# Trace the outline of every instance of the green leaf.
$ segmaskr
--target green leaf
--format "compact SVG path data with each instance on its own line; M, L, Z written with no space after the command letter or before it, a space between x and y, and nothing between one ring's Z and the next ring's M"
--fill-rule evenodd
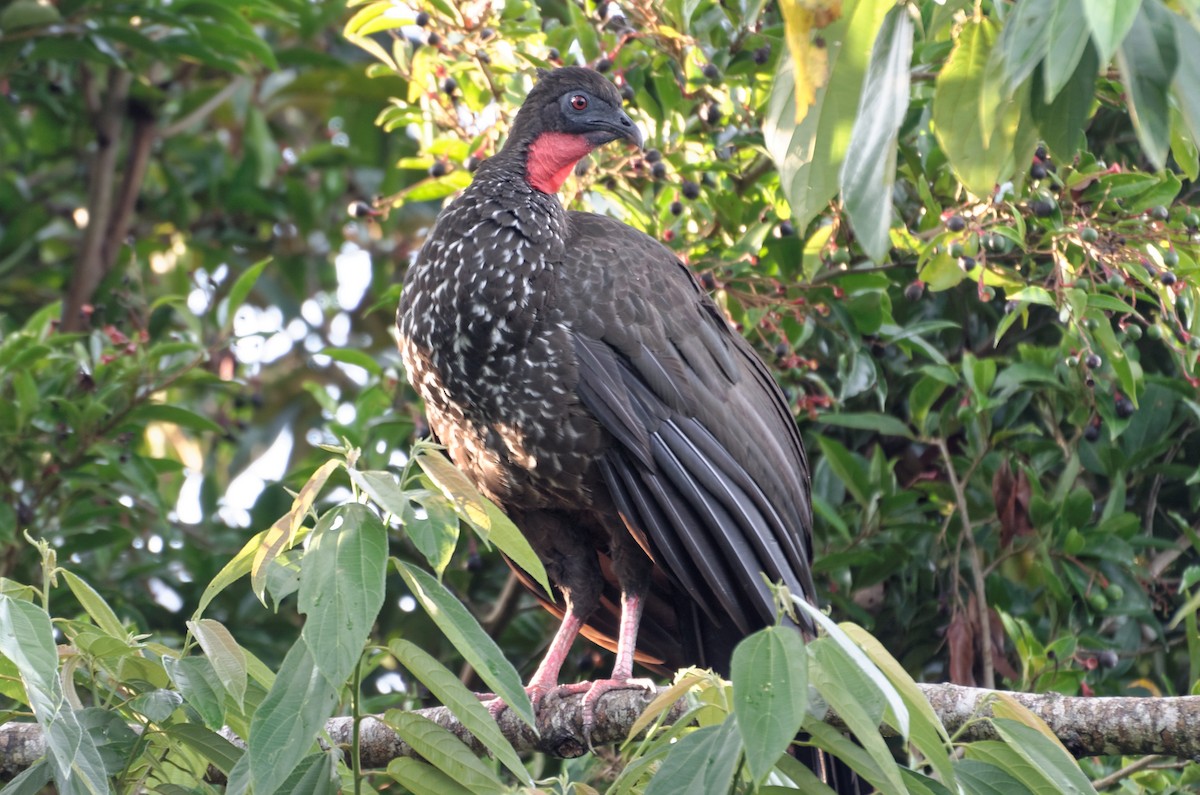
M1056 11L1061 4L1058 0L1025 0L1015 6L1005 22L997 44L997 52L1003 55L1002 61L1005 74L1005 84L1008 92L1013 92L1021 83L1025 82L1048 54L1051 49L1050 28Z
M1088 85L1093 85L1100 66L1086 23L1085 14L1081 0L1055 0L1054 11L1047 28L1047 41L1054 46L1048 46L1043 65L1043 95L1039 99L1051 104L1065 90L1074 90L1076 77L1083 71L1089 81ZM1085 70L1081 62L1085 50L1090 50L1093 64ZM1089 104L1094 95L1094 91L1088 90L1082 92ZM1071 89L1066 88L1069 82L1073 85Z
M854 125L842 165L840 183L844 204L857 237L865 252L874 260L883 260L887 254L892 213L892 194L896 171L898 133L908 109L913 38L913 22L906 6L896 5L886 14L873 45Z
M311 535L301 566L298 609L307 617L301 634L311 651L316 668L326 676L331 687L338 688L348 679L358 661L383 602L388 551L386 530L378 518L362 504L348 503L326 512Z
M209 661L202 657L187 657L179 658L163 657L163 666L178 690L188 702L200 715L206 727L212 730L220 730L225 720L224 702L224 689L220 680Z
M337 704L339 688L332 686L316 666L315 660L302 635L286 655L273 685L252 717L248 745L250 778L256 793L273 793L308 753L325 722L332 714Z
M904 668L887 650L882 644L859 626L842 621L839 626L885 675L901 697L912 718L910 731L912 742L932 766L943 783L952 787L954 780L953 768L951 761L953 751L949 737L942 723L927 699Z
M1048 65L1035 75L1035 84L1030 96L1030 109L1041 136L1051 153L1061 160L1071 160L1085 143L1084 130L1095 96L1094 88L1099 66L1099 60L1085 33L1083 33L1083 50L1077 60L1074 72L1068 75L1067 82L1055 92L1054 98L1044 102L1043 97L1051 95L1048 83L1051 78ZM1037 85L1039 81L1046 86L1044 92L1038 90Z
M956 762L954 766L956 777L970 795L1011 795L1015 793L1028 791L1021 782L1007 770L994 764L980 759L966 758Z
M871 501L867 496L870 484L867 472L848 449L835 440L818 434L817 440L823 456L833 471L858 503L865 507Z
M1045 773L1060 787L1058 791L1067 795L1071 793L1095 793L1095 789L1076 761L1045 724L1040 721L1042 729L1027 725L1024 721L1000 716L1005 711L1006 703L995 704L996 716L992 718L992 723L999 735L1030 763Z
M1192 25L1182 22L1175 27L1178 52L1182 54L1173 82L1173 91L1178 103L1180 113L1184 120L1193 146L1200 145L1200 32Z
M967 21L961 30L948 60L936 79L933 104L933 124L935 133L955 173L966 188L977 196L989 196L998 182L1011 174L1015 162L1025 162L1022 110L1026 88L1014 94L1002 93L1002 77L990 64L997 36L996 25L989 18Z
M270 263L271 259L264 259L250 267L240 274L231 287L225 308L225 324L230 326L237 311L244 302L255 285L266 266Z
M481 495L478 491L446 457L432 447L417 448L416 461L423 471L442 491L460 517L466 521L486 543L493 544L511 560L534 579L548 594L552 592L543 564L518 528L492 502Z
M751 775L756 783L762 782L794 739L804 719L807 706L807 661L803 639L794 627L772 626L759 631L742 640L734 650L731 663L734 711Z
M130 412L128 419L134 422L144 423L155 422L164 422L173 424L199 432L207 432L219 434L224 434L225 430L221 426L209 419L179 406L153 403L145 403Z
M857 412L853 413L825 413L820 416L820 422L825 425L874 431L882 435L895 436L912 439L913 435L912 431L904 422L889 415L869 412Z
M1103 64L1107 64L1124 40L1133 25L1143 0L1082 0L1084 15Z
M790 55L780 58L763 124L765 145L780 174L780 185L800 228L806 227L837 193L839 172L848 147L869 54L885 15L896 4L890 0L857 0L843 4L843 16L821 31L830 59L829 81L817 91L815 100L800 124L796 125L795 80Z
M248 681L248 671L246 654L223 624L212 619L200 619L202 620L185 622L188 629L195 637L211 664L215 673L226 691L233 699L240 709L243 705Z
M476 671L487 686L516 714L529 726L535 725L532 705L516 671L493 640L480 626L458 599L436 579L418 568L403 561L395 560L397 568L413 595L459 652Z
M691 732L674 744L646 788L645 795L677 795L681 793L722 793L730 791L742 746L738 739L736 721L727 720L719 725L705 727Z
M155 689L138 695L129 701L127 706L153 723L163 723L167 721L176 708L182 705L184 700L182 695L176 691L163 689Z
M41 728L60 795L90 795L108 792L108 783L103 761L92 737L82 728L77 714L65 698L58 675L58 658L50 619L46 612L29 602L0 593L0 652L17 667L30 705Z
M472 791L462 786L440 770L419 760L407 757L392 759L387 768L388 774L409 791L421 795L473 795Z
M129 635L115 613L103 598L87 583L72 572L64 569L59 569L57 573L64 578L68 586L86 612L93 620L98 628L112 637L123 640Z
M1170 106L1168 94L1179 60L1175 24L1187 24L1162 6L1157 0L1143 0L1123 43L1117 51L1117 61L1127 92L1129 110L1139 139L1147 156L1158 170L1165 167L1170 146ZM1119 4L1126 8L1137 7L1139 3L1123 1Z
M1056 786L1057 782L1050 778L1043 770L1032 764L1011 745L997 741L979 741L964 745L964 752L967 759L986 763L1017 780L1016 788L1002 791L1006 793L1019 792L1027 792L1033 795L1058 795L1062 791ZM971 780L969 773L965 775L960 769L959 778L965 782ZM1002 775L998 780L1004 780Z
M473 692L453 673L435 658L414 643L401 639L394 639L387 648L412 675L421 682L440 703L448 708L469 732L483 744L506 767L527 786L533 786L533 781L517 753L499 728L495 720Z
M384 370L376 358L361 350L348 348L330 348L322 349L322 354L336 361L362 368L373 375L380 376Z
M201 755L207 762L228 775L234 766L243 755L244 751L217 733L193 723L178 723L166 727L164 731L167 736Z
M390 727L424 759L470 792L477 793L499 793L505 788L492 770L474 755L467 746L452 733L422 715L398 710L388 710L384 716L384 722Z

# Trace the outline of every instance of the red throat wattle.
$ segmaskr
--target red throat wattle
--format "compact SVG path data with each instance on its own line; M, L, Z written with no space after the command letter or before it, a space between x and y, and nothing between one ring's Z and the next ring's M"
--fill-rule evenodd
M577 162L594 148L583 136L557 132L547 132L538 136L529 147L527 162L527 177L530 185L543 192L553 194L557 192Z

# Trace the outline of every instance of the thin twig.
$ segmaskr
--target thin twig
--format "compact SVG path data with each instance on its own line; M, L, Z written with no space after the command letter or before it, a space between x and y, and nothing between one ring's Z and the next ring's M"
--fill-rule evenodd
M946 466L952 489L955 495L964 539L967 545L979 617L979 632L982 661L982 686L989 689L993 688L995 680L991 631L982 562L973 535L965 493L955 471L952 458L943 438L938 438L936 442Z
M1093 781L1093 785L1096 790L1103 790L1113 786L1131 775L1148 767L1164 757L1156 755L1150 755L1142 758L1108 775Z

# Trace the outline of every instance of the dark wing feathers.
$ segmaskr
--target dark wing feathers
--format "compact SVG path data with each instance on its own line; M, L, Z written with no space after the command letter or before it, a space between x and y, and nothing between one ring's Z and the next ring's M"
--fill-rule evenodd
M670 250L614 220L572 212L564 267L573 271L559 282L587 292L574 298L592 306L570 329L578 359L579 399L617 442L604 455L600 474L631 532L678 585L713 620L735 625L742 635L774 621L776 603L760 572L806 598L814 597L810 564L811 514L807 464L796 427L782 393L748 344L734 332ZM595 305L607 299L615 306Z

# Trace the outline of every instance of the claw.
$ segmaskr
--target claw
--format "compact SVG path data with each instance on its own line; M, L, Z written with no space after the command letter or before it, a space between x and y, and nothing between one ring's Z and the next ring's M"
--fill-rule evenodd
M582 732L589 750L594 752L591 735L595 724L595 710L600 698L611 691L638 689L653 692L656 686L654 682L648 679L626 678L613 678L580 683L579 690L586 691L583 700Z

